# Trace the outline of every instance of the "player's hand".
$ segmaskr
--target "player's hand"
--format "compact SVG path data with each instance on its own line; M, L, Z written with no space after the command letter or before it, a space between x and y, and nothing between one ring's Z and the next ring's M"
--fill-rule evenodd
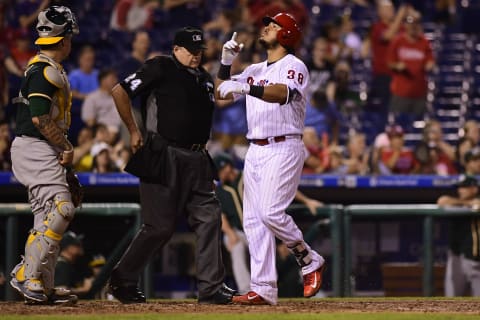
M64 151L59 154L59 162L62 166L66 167L71 165L73 161L74 151L73 146L72 149L68 151Z
M312 215L316 215L317 213L317 209L323 206L324 204L321 202L317 200L313 199L307 199L305 202L306 207L307 207Z
M243 43L239 44L236 40L237 34L235 31L232 36L231 40L227 41L223 46L221 59L221 63L224 65L231 65L234 59L242 49L244 45Z
M237 82L237 81L228 80L223 82L218 86L217 91L219 92L220 98L221 98L225 99L229 94L233 93L244 94L248 94L250 90L250 85L246 83Z
M141 134L138 129L131 133L130 142L131 148L133 153L135 153L137 152L139 148L143 146L143 139Z

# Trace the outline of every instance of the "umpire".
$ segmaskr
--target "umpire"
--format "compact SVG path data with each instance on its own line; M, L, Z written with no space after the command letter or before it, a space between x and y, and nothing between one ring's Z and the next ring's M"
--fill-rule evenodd
M118 112L130 132L133 155L125 170L140 178L140 196L143 225L113 271L110 280L110 291L121 303L145 303L145 297L137 285L139 277L150 257L170 239L175 229L175 223L180 214L186 213L189 226L194 230L197 239L196 252L196 266L200 303L225 304L230 303L234 292L223 283L225 274L221 251L221 209L214 193L214 166L205 146L210 134L214 104L214 82L208 73L200 65L205 44L203 31L186 26L175 33L172 56L158 56L146 61L144 65L113 88L112 92ZM142 136L132 114L131 99L141 96L142 120L147 132L146 137Z

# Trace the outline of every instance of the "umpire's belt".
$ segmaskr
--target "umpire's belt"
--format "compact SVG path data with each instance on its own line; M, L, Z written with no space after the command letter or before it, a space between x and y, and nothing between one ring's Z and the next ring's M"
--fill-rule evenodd
M206 149L206 144L187 144L171 143L169 142L168 144L169 146L181 148L186 149L191 151L200 152Z
M206 150L206 144L189 144L181 143L174 141L168 140L156 133L149 132L148 134L150 137L153 144L154 145L160 145L173 147L178 148L186 149L192 151L199 152L205 150Z
M287 140L288 139L293 139L297 138L301 139L303 137L300 135L290 135L286 136L285 135L281 136L278 136L261 139L251 139L250 142L257 145L263 146L274 143L282 142Z

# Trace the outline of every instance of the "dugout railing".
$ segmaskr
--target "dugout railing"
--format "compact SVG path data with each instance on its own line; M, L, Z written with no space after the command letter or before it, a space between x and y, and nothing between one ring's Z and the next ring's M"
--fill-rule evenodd
M307 225L303 230L307 241L323 235L319 234L318 229L319 223L325 223L325 219L328 219L332 248L332 254L331 259L328 263L332 277L332 296L352 296L351 278L352 272L352 256L351 235L352 221L362 217L368 221L377 221L382 219L411 218L420 218L422 225L423 250L419 260L423 267L423 274L422 283L424 296L432 296L434 291L433 284L433 255L434 249L433 232L435 220L444 218L475 215L479 212L466 208L444 209L432 204L419 204L351 205L347 206L335 205L328 205L318 208L316 213L312 215L304 205L294 204L288 208L287 212L293 216L296 221L307 221ZM136 203L85 203L75 214L79 216L104 217L132 217L134 221L128 230L117 243L113 251L109 253L106 265L102 269L101 273L96 278L88 295L91 297L104 286L112 269L121 256L141 224L140 214L140 206ZM4 240L5 248L5 269L8 273L19 260L19 253L24 249L18 247L19 216L31 215L31 210L28 204L11 203L9 204L0 204L0 216L6 219ZM148 265L144 273L143 287L148 297L153 297L152 268ZM15 294L7 284L5 290L5 299L10 300L15 299Z
M342 232L344 236L343 243L344 252L342 254L344 258L343 265L343 281L344 289L343 296L352 296L352 290L350 278L352 274L352 261L351 228L352 220L362 217L368 220L376 220L390 218L403 218L407 217L420 218L422 222L422 238L423 248L419 263L423 266L422 284L424 296L434 296L434 243L433 236L435 219L480 215L479 211L467 208L441 208L433 204L424 204L372 205L368 205L352 205L344 207L342 216L343 220Z

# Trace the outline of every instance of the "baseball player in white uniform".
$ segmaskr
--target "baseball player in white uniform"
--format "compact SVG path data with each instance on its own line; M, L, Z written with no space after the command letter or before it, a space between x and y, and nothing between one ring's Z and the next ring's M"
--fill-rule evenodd
M304 241L302 233L291 217L284 212L294 198L299 183L305 155L302 139L306 106L305 90L308 86L309 74L305 64L292 54L301 36L300 30L293 16L281 12L273 17L263 18L265 27L258 41L267 51L267 60L261 63L250 65L240 75L230 78L230 66L243 45L236 42L236 33L223 45L221 65L216 81L217 89L217 99L235 99L242 95L246 95L248 129L247 137L251 143L245 159L244 176L244 208L243 227L248 240L251 259L251 291L246 294L233 297L233 302L239 304L276 304L278 300L277 275L275 264L276 248L275 237L283 241L295 256L302 269L305 297L314 296L320 289L325 260Z

